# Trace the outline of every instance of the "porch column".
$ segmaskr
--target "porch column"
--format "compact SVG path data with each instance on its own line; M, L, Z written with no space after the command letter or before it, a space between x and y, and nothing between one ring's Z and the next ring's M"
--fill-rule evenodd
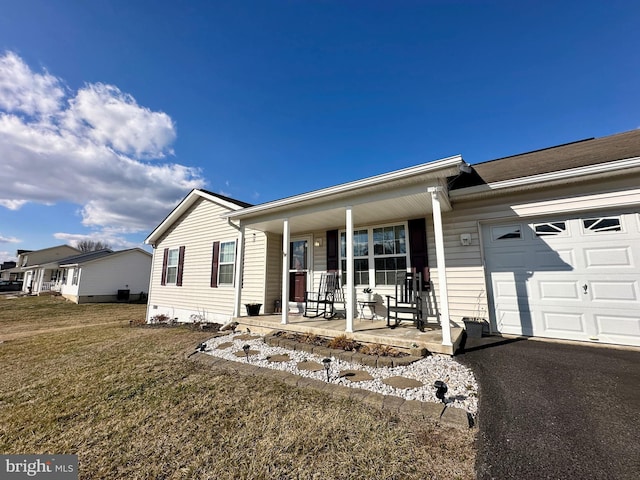
M285 218L283 221L283 241L282 274L282 281L281 318L281 324L288 324L289 295L289 264L290 242L289 218Z
M439 306L440 320L442 331L442 345L447 346L452 346L449 308L444 246L442 221L441 214L440 196L443 191L443 187L429 187L427 191L431 194L436 252L436 260L438 273L440 304Z
M345 332L349 333L353 332L355 289L354 281L355 277L354 270L353 237L353 225L352 206L346 206L346 257L347 271L346 282L348 286L346 293L346 327Z
M244 238L245 240L245 226L241 224L238 234L237 256L235 270L235 294L234 317L239 317L241 310L241 294L242 286L243 264L245 245Z

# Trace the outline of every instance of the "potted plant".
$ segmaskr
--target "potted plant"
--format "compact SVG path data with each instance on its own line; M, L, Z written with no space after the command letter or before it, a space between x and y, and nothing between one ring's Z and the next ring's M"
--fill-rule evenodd
M257 316L259 315L262 304L260 303L247 303L249 304L245 304L246 310L248 315L251 316Z
M363 300L369 302L373 301L373 293L371 288L367 287L363 289L364 296Z
M465 317L461 320L463 320L467 337L472 338L481 338L483 333L484 325L486 324L486 320L482 318L474 317Z
M471 338L481 338L484 330L488 331L488 324L485 318L481 318L484 312L484 308L481 301L484 291L481 291L478 296L473 317L465 317L462 319L464 323L467 336Z

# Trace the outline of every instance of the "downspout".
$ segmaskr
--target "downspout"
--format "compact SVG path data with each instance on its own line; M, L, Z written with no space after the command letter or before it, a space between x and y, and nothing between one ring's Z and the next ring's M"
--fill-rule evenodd
M242 276L243 270L243 264L245 245L244 239L245 237L245 227L240 221L240 225L234 224L228 216L227 221L228 225L238 230L238 236L237 255L235 269L234 302L233 317L236 318L240 316L241 304Z
M149 284L147 296L146 308L146 312L145 323L148 323L150 316L150 303L152 291L153 279L155 262L157 249L155 243L152 243L151 246L153 250L152 257L151 268L149 280ZM67 273L68 275L68 268Z

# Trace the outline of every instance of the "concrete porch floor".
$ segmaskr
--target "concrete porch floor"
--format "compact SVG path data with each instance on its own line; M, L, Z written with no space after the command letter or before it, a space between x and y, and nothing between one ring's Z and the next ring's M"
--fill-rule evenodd
M458 327L451 327L452 346L442 346L442 334L439 324L427 324L425 332L421 332L409 321L403 322L396 328L387 328L385 318L379 318L375 320L354 318L354 332L345 335L359 342L386 345L405 349L409 349L416 345L422 348L427 348L428 352L454 355L463 338L463 329ZM332 338L345 334L346 319L305 318L300 314L289 314L289 323L285 325L281 324L281 314L273 315L245 316L234 318L239 324L240 329L249 328L252 332L264 334L276 330L303 333L309 333Z

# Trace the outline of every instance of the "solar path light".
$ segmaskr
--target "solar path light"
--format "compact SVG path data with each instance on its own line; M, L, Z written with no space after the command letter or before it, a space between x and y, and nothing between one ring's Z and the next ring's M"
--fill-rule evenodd
M325 358L322 360L327 377L327 382L330 382L330 369L331 359L329 358Z

